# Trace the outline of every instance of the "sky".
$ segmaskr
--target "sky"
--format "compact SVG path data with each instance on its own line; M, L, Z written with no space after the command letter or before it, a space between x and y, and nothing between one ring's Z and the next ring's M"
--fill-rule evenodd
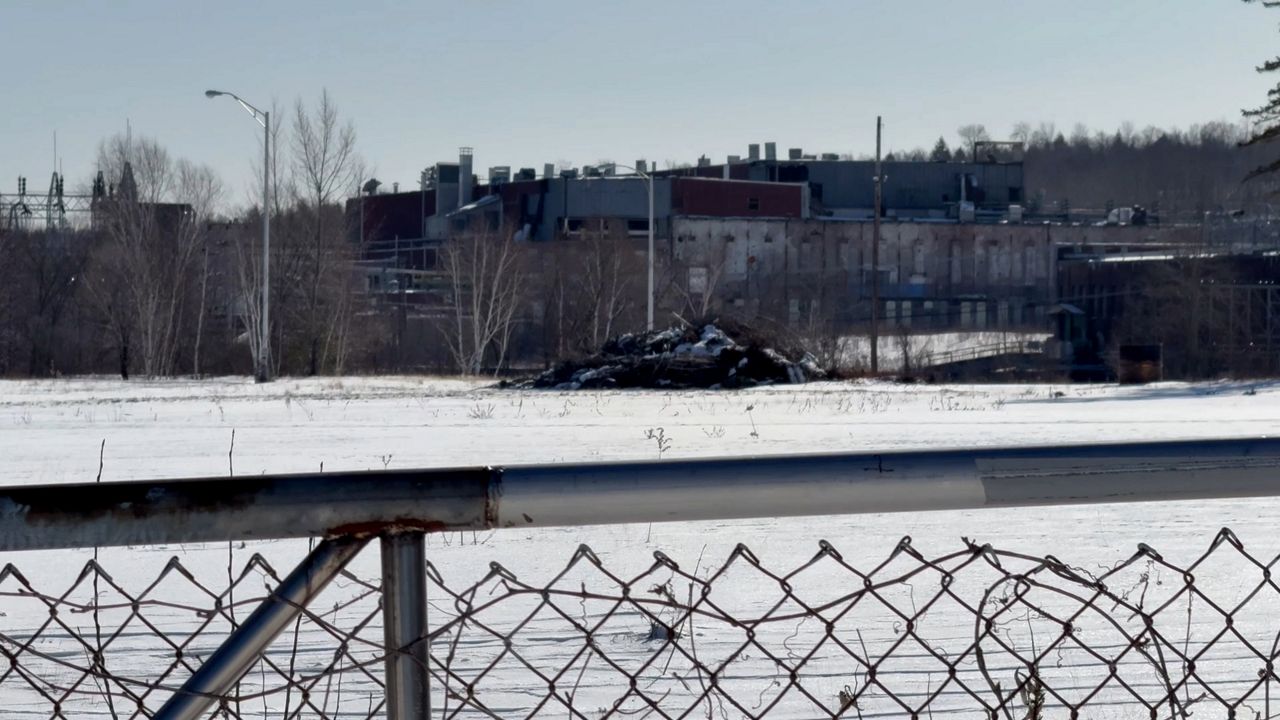
M261 107L313 100L326 88L357 129L360 153L378 180L413 188L421 169L472 146L481 178L492 165L541 168L545 162L682 161L746 153L747 143L772 141L809 152L871 153L876 115L884 115L886 149L931 146L941 134L952 143L961 124L983 123L998 139L1018 121L1051 122L1067 134L1075 123L1113 130L1123 122L1164 127L1239 118L1239 109L1258 104L1273 83L1252 69L1280 49L1280 14L1234 0L992 0L964 3L953 0L820 0L501 0L439 1L223 0L205 3L164 0L0 0L0 54L7 72L0 110L0 192L13 192L18 174L43 193L57 157L70 189L89 182L99 141L124 129L157 139L175 155L210 165L223 177L231 204L247 204L254 193L259 128L232 100L204 98L207 87L232 91Z

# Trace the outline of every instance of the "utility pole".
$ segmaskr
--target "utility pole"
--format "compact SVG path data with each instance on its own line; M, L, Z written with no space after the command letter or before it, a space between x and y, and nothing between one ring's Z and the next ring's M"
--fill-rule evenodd
M870 357L871 371L874 376L879 371L878 352L880 297L880 277L879 260L880 238L880 222L882 198L881 135L882 125L882 118L877 115L874 190L873 244L872 248L872 293Z

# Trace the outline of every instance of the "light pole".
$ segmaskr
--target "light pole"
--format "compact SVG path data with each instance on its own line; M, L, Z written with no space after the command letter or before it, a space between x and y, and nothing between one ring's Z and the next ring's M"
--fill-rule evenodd
M269 298L270 268L270 206L269 199L270 155L270 112L261 111L249 103L233 93L208 89L205 94L209 99L225 95L237 101L264 129L262 220L262 234L263 238L261 288L261 317L260 321L258 351L255 361L255 381L260 383L270 381L271 377L270 363Z
M645 179L648 193L647 272L647 303L646 328L649 332L654 330L655 301L654 292L655 250L655 213L653 177L648 173L631 166L611 162L613 166L634 172L638 176Z
M883 181L881 159L881 147L882 117L877 115L874 191L872 263L871 345L870 350L871 373L875 376L879 372L878 355L880 298L880 279L879 254L881 239L881 213Z

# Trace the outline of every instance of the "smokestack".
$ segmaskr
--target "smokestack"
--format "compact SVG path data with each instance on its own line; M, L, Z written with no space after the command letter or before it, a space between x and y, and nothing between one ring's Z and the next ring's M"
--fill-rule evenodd
M760 145L757 143L753 143L748 145L748 161L756 161L760 159Z
M776 154L776 142L767 142L765 145L765 160L773 161L777 159Z
M473 185L473 172L472 167L473 151L472 147L460 147L459 153L458 208L463 207L471 202Z

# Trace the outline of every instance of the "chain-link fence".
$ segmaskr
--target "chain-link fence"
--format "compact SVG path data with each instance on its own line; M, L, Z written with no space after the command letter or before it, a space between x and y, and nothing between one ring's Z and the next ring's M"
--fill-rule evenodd
M428 563L429 670L434 718L708 718L926 717L1047 718L1270 718L1280 643L1280 590L1271 574L1277 560L1254 557L1232 533L1224 529L1201 556L1180 565L1145 546L1111 566L1086 569L1064 560L969 542L948 554L927 555L905 538L879 563L858 568L827 542L792 567L768 568L744 545L720 561L680 565L662 553L638 576L620 577L588 547L579 548L553 577L518 577L496 563L479 580L459 586ZM145 587L125 587L93 560L67 588L37 588L12 564L0 572L0 701L5 717L149 717L281 578L268 562L255 554L224 586L210 587L174 557ZM379 584L347 571L286 631L218 707L224 717L366 718L383 716L383 642Z

